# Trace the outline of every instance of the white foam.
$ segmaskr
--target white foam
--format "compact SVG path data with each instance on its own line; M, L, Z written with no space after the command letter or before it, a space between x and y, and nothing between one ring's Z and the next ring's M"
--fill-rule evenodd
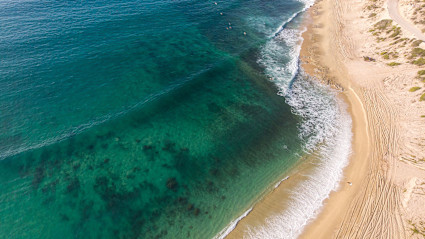
M304 143L305 152L310 153L314 152L320 159L311 174L294 189L290 194L288 209L275 216L266 219L266 224L261 226L248 228L247 238L275 239L280 238L295 238L300 235L305 226L318 214L324 201L329 195L332 190L336 190L342 177L344 168L348 163L348 159L351 153L352 125L351 118L348 113L346 104L337 98L337 92L312 80L302 72L299 72L299 57L302 40L301 34L307 29L291 29L285 27L287 21L277 30L275 37L271 38L261 50L261 57L258 61L264 68L271 81L275 83L278 87L280 95L284 96L286 101L292 108L292 112L302 118L302 122L298 125L299 131L299 137ZM314 0L305 0L305 10L314 4ZM281 181L274 186L280 185Z
M261 57L257 62L264 67L266 75L275 83L280 86L279 89L279 94L284 96L286 95L291 83L297 74L299 69L298 65L302 39L301 35L306 29L304 28L303 30L286 28L281 30L278 35L268 41L265 46L261 50Z
M287 176L281 180L277 183L275 184L274 188L277 188L279 185L280 187L280 185L282 182L287 180L288 178L289 180L289 176Z
M240 220L241 220L249 214L252 210L252 208L250 208L241 215L241 216L234 220L225 228L212 239L222 239L226 237L230 232L234 230L235 226L236 227Z
M304 74L299 72L299 56L302 40L301 35L305 30L283 28L262 50L262 57L258 62L264 66L266 73L274 83L278 86L280 95L284 96L287 102L292 108L293 113L302 117L302 122L299 126L299 136L305 143L304 148L307 153L313 152L319 154L320 162L314 169L313 173L308 176L308 180L301 182L291 194L288 210L284 211L279 215L266 219L267 223L261 227L249 228L248 238L295 238L300 234L307 223L317 215L324 201L332 190L336 190L339 182L342 178L343 169L348 162L348 158L351 152L351 118L347 112L345 103L337 99L336 92L325 86L321 85L310 79ZM285 55L289 55L291 57L285 59Z
M277 30L276 30L272 36L272 37L278 35L285 27L288 23L292 21L300 14L308 10L315 2L315 0L297 0L302 3L303 3L304 6L302 10L295 13L287 20L281 24Z
M335 92L312 81L304 80L298 80L293 85L288 102L293 107L294 113L301 115L304 119L300 126L300 137L305 140L307 151L315 150L320 158L319 163L314 167L313 172L309 175L307 180L300 182L297 186L290 194L289 204L288 209L275 216L266 219L266 224L262 226L256 227L248 228L248 238L259 238L263 239L268 238L296 238L302 231L305 226L312 219L317 215L324 201L332 190L336 190L339 182L342 178L343 169L348 162L348 158L351 152L351 118L347 112L345 103L336 99Z
M324 201L329 195L332 190L336 190L339 182L342 178L343 169L348 162L348 158L351 152L351 118L347 112L345 103L337 99L336 92L325 86L321 85L310 79L304 74L299 72L299 56L302 40L301 36L305 29L300 30L284 28L272 39L266 45L262 50L262 57L259 61L264 67L266 73L274 83L278 86L280 95L284 96L287 102L292 108L293 113L302 117L302 122L299 126L299 136L305 143L304 148L307 153L316 152L321 160L306 181L301 182L291 193L288 209L276 216L267 219L266 224L260 227L248 228L248 238L295 238L300 234L307 223L317 215ZM290 58L285 59L288 54Z

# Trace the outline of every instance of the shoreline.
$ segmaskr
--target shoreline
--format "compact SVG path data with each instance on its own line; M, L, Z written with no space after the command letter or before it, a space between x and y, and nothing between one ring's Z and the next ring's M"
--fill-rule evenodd
M409 57L414 46L392 40L398 35L375 37L377 33L372 33L379 22L391 18L386 0L377 0L374 8L370 7L370 2L360 0L356 2L345 0L319 0L311 10L313 20L303 38L311 40L303 46L305 54L302 61L306 63L311 75L316 75L326 83L344 89L342 93L350 107L350 111L353 121L353 154L349 164L344 171L344 179L340 184L340 189L330 194L319 214L305 229L300 238L420 238L425 235L425 228L421 228L425 219L424 207L425 197L420 192L424 190L424 172L420 167L423 160L424 122L420 118L425 106L416 99L414 94L408 94L409 88L418 84L417 72L422 68L414 66ZM397 22L394 28L399 29L400 38L413 42L412 33L402 26L398 27ZM393 52L398 56L387 59L385 52Z
M337 59L336 52L332 52L325 44L330 38L328 27L333 24L328 15L330 0L317 1L317 3L311 8L309 13L312 19L307 28L308 29L303 35L304 40L300 57L304 68L309 74L318 77L323 83L333 85L334 87L345 89L339 94L348 105L348 111L353 121L352 128L353 137L352 142L352 154L349 159L349 164L343 169L343 177L339 184L338 190L330 192L329 196L324 202L318 214L307 224L299 238L332 238L337 230L350 206L351 199L355 197L360 191L362 179L366 177L370 163L368 159L370 150L369 146L370 138L367 117L363 104L356 90L359 91L357 87L352 85L348 75L340 61L323 59Z
M276 187L264 195L248 210L249 214L238 218L239 220L231 231L223 238L245 238L247 231L256 230L261 226L265 225L266 221L271 220L273 216L277 216L281 212L288 210L294 200L292 194L302 183L307 182L314 173L314 169L318 169L316 164L320 163L320 159L313 159L318 156L314 155L307 156L309 162L301 162L290 170L291 174L289 179L285 180ZM305 28L301 35L303 39L300 49L300 69L311 76L318 77L308 68L314 69L314 67L310 67L301 59L307 54L305 45L311 44L310 40L306 37L310 32L311 22L308 16L312 10L311 6L304 12L305 16L302 23L299 28ZM317 217L319 211L321 211L329 196L337 190L339 192L345 186L343 182L346 175L345 169L348 165L348 161L341 169L343 174L335 183L338 189L334 188L326 192L326 200L320 199L320 208L314 210L312 217L302 227L300 233L294 234L299 236L310 223L313 220ZM352 111L353 105L346 97L353 97L344 93L339 93L335 96L337 101L342 101L342 104L338 103L339 109L347 107L342 111L347 111L351 118L349 122L353 119L353 115ZM348 138L352 147L346 152L350 154L353 148L353 132L349 126L351 134ZM331 85L323 82L319 85ZM357 105L354 105L357 111ZM340 89L339 86L334 88ZM360 130L365 129L360 127ZM353 172L358 169L357 167Z
M352 154L345 168L337 190L333 190L323 202L321 207L303 228L300 238L408 238L420 238L425 235L425 209L425 198L421 192L425 191L425 174L423 165L425 161L425 125L424 104L418 100L424 90L414 93L418 88L418 80L425 83L425 79L418 77L421 67L408 58L415 46L425 48L425 42L417 43L411 33L395 24L391 29L400 29L394 34L387 31L386 39L376 28L377 24L390 17L386 8L387 0L378 0L374 2L379 6L370 8L369 1L359 0L359 2L327 0L318 0L306 13L311 18L303 20L308 29L302 35L303 39L299 60L304 71L325 85L329 85L342 91L338 95L348 106L348 111L352 120ZM225 238L243 238L247 231L259 225L265 225L267 220L284 211L284 207L272 207L277 204L287 204L288 194L279 195L278 191L288 191L301 180L291 176L292 185L283 183L253 206L253 211ZM412 42L418 45L410 47ZM260 238L275 238L268 236ZM407 42L400 42L399 38Z
M318 77L323 83L332 85L336 88L340 88L345 89L339 94L348 105L348 111L353 121L352 128L353 137L352 142L352 154L349 159L349 164L343 169L343 177L339 183L338 190L330 192L329 196L324 202L318 214L304 228L303 232L299 238L333 238L347 211L349 211L351 200L360 192L362 185L362 181L367 175L369 166L370 138L367 116L364 106L358 94L362 94L357 85L353 86L342 64L336 61L330 61L324 62L324 59L335 59L335 52L330 51L327 46L324 45L330 36L326 27L332 24L325 14L329 9L329 5L325 6L330 0L317 1L317 2L310 10L310 16L314 19L309 24L306 31L303 35L304 40L301 55L301 61L305 70L311 75ZM321 14L319 8L325 8ZM320 37L317 35L319 30ZM337 71L338 67L342 67Z

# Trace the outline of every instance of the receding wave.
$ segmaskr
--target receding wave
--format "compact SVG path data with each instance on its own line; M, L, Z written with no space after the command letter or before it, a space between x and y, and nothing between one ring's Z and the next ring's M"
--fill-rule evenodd
M302 14L314 4L315 0L297 0L300 2L304 4L304 8L300 11L294 13L289 19L282 23L278 29L273 33L272 37L278 36L281 31L287 26L287 24L294 20L295 18L301 14Z
M235 226L236 227L240 220L241 220L247 216L252 210L252 208L251 208L246 211L239 217L234 220L225 228L218 234L213 238L216 239L222 239L226 237L230 232L234 230Z
M280 187L279 186L282 182L287 180L288 178L289 180L289 176L286 176L286 177L282 179L277 183L275 184L274 188Z

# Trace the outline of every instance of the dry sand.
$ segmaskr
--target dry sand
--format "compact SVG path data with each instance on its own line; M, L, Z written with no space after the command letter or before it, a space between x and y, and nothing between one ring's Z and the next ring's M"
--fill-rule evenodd
M390 31L376 30L375 24L381 20L390 18L385 0L370 1L366 0L320 0L308 11L312 20L304 37L301 55L304 69L325 83L344 90L341 94L349 104L349 110L353 120L353 153L349 165L344 171L344 177L337 192L332 192L318 216L305 229L300 238L425 238L425 101L420 101L419 97L425 93L425 85L416 73L425 67L412 64L411 52L413 48L414 35L402 28L394 37L398 25L389 26ZM285 209L285 189L295 185L295 180L303 180L294 176L293 181L285 182L263 199L245 219L241 221L228 238L243 238L246 234L246 227L267 223L267 218ZM408 92L414 86L422 87L418 91ZM364 61L365 56L373 58L373 61ZM389 66L392 61L402 65ZM423 47L424 43L418 46Z
M424 224L425 220L424 167L424 154L425 120L422 116L425 112L425 102L418 101L423 89L416 93L409 92L410 87L424 85L415 77L420 67L408 63L411 50L412 34L401 27L401 34L391 39L391 35L385 35L378 41L371 31L380 20L389 18L385 1L376 1L322 0L312 9L314 24L305 35L305 39L320 38L318 42L303 45L307 52L304 56L305 61L317 63L314 71L310 73L317 74L324 67L328 68L335 81L345 89L344 93L352 106L351 111L354 121L354 155L345 173L347 180L353 181L354 188L343 187L340 191L332 193L324 208L315 221L306 228L301 238L423 238L425 234ZM385 51L398 55L392 59L385 59L381 53ZM392 67L386 65L395 59L402 65ZM376 59L376 61L364 61L364 56ZM405 40L408 44L398 41L397 37Z

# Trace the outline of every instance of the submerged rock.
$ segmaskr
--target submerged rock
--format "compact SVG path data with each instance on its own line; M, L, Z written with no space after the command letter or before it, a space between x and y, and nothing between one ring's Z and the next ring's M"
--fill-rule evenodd
M68 216L65 214L60 214L61 220L64 221L69 221L70 220Z
M177 191L178 183L176 179L177 178L172 177L174 178L169 178L166 183L166 187L171 190L176 191Z
M69 184L68 184L66 189L67 193L71 193L76 191L80 189L80 183L78 179L79 178L75 178L71 180Z
M217 176L219 171L217 170L219 169L212 169L208 172L212 175L215 176Z
M77 163L78 164L73 165L73 170L75 171L81 167L81 164Z
M164 148L163 146L162 150L170 152L174 152L174 148L176 144L172 142L167 142L164 144Z
M32 184L34 188L38 188L39 184L41 183L45 176L45 170L42 166L38 166L40 167L37 167L34 173L34 177L32 181Z
M195 216L198 216L200 213L200 209L199 208L195 208L194 213Z
M187 198L183 197L178 197L177 200L177 202L184 205L185 204L187 204L188 200Z

